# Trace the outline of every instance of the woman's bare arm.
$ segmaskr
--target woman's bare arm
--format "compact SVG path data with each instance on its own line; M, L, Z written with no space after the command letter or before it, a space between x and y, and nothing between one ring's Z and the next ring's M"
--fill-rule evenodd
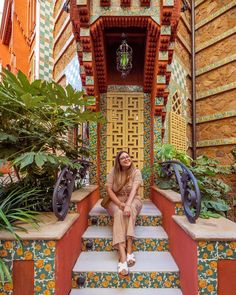
M140 184L138 183L134 184L133 184L129 197L126 203L125 202L124 214L129 216L131 211L131 205L134 198L137 193L138 189L140 186Z
M116 195L110 187L106 186L106 190L110 198L120 209L124 209L125 204L120 201L117 197Z

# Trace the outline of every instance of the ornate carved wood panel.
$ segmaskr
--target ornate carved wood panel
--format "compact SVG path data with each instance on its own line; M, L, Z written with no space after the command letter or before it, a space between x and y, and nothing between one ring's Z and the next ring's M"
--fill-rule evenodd
M144 134L143 125L144 118L143 113L143 103L144 97L143 93L108 93L107 96L107 169L109 173L114 163L114 159L119 151L124 150L128 152L131 156L133 160L135 165L141 170L143 166L143 146L144 148L143 137Z

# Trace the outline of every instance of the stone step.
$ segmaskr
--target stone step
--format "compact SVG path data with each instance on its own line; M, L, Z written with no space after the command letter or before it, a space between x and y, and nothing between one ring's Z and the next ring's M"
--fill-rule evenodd
M173 258L169 252L135 252L136 260L136 264L129 269L129 275L124 278L119 277L117 270L118 256L115 251L107 252L97 252L82 252L77 260L73 270L72 288L179 288L180 281L179 280L179 270Z
M149 288L144 290L142 287L142 289L132 288L127 289L119 288L113 289L112 291L108 288L86 288L82 289L72 289L70 295L121 295L181 295L183 294L180 289L174 288L158 288L160 289Z
M149 200L144 200L142 209L136 221L136 225L143 226L154 226L161 225L162 223L162 215L161 213L153 203ZM89 225L99 225L101 226L112 225L112 217L108 215L107 211L101 205L101 200L100 198L89 214Z
M166 233L163 228L164 227L158 226L135 226L135 233L136 237L134 241L134 245L133 247L134 251L168 251L169 249L168 237ZM82 251L111 251L115 249L112 246L112 226L89 226L85 232L82 237L83 242Z

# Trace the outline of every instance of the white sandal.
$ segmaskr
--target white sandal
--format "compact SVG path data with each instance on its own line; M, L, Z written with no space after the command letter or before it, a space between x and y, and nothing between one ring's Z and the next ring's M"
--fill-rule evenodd
M122 276L127 276L129 272L127 262L125 261L126 262L121 263L123 262L119 262L118 265L118 274Z
M129 267L132 267L135 263L136 262L135 258L134 253L128 254L127 252L127 263Z

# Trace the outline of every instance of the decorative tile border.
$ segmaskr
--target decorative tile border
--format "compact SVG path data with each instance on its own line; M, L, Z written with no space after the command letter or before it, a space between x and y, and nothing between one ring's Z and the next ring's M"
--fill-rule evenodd
M199 117L198 117L196 121L197 123L201 123L217 120L231 117L235 117L236 115L236 109L233 110L220 113L215 113L210 115Z
M236 144L236 137L230 137L232 138L217 139L213 140L209 140L197 141L197 147L207 147L212 146L227 145L231 145Z
M160 106L164 105L164 98L162 97L156 97L155 100L155 105L157 106L162 105Z
M18 241L1 241L0 246L0 256L8 266L12 274L13 260L34 260L34 272L35 290L34 294L38 295L42 294L46 294L50 295L55 293L55 259L56 241L49 241L41 240L37 241L33 240L26 240L22 242L22 248ZM13 291L13 287L11 283L6 282L0 290L1 294L11 295Z
M143 88L142 86L134 85L109 85L107 91L108 92L143 92Z
M74 273L72 281L72 288L78 288L78 284L77 282L78 278L85 278L85 285L81 288L180 288L179 272L139 272L131 273L125 278L120 278L117 272L106 273L100 272L88 272L86 273L82 272Z
M89 37L90 35L90 29L89 28L85 28L81 27L80 30L80 36L83 37Z
M144 144L144 162L143 167L150 167L151 160L150 153L151 149L153 148L151 145L151 118L151 101L150 94L146 93L144 93L144 134L143 138ZM144 198L149 200L151 191L150 186L150 182L151 172L147 172L147 174L144 180L143 179L144 185Z
M169 51L159 51L158 55L158 59L161 61L167 61L169 57L168 52Z
M206 42L204 42L199 46L196 48L196 53L200 52L201 50L205 49L210 46L236 33L236 27L235 27L231 29L227 31L226 31L223 33L214 38L213 38Z
M100 189L100 196L103 198L106 193L105 188L106 179L107 173L107 160L106 162L107 156L107 135L106 137L107 131L107 124L105 123L101 125L100 132ZM100 97L100 110L102 114L106 119L107 116L107 98L106 94L101 94Z
M137 218L136 222L136 226L155 226L162 225L162 217L160 216L149 216L139 215ZM111 225L113 224L113 220L111 216L105 215L100 215L98 216L89 216L88 223L88 225L93 225L95 224L99 226L104 226ZM95 222L96 220L96 224Z
M205 18L205 19L199 22L195 25L195 30L196 30L213 20L226 12L235 6L236 6L236 2L234 1L233 1L229 3L214 13L209 15L209 17Z
M39 76L40 79L48 80L52 79L54 61L53 58L53 35L54 21L53 16L54 2L52 1L46 0L40 2L40 16L39 25L40 29L39 36Z
M139 238L134 240L133 247L133 251L169 251L169 244L168 239L164 239L144 238ZM82 247L82 251L113 251L115 250L112 245L112 238L94 238L90 239L83 239ZM92 242L92 248L87 250L86 245L86 243L91 242Z
M182 203L176 203L175 206L175 215L177 215L181 216L185 215L184 212L184 207L183 209Z
M217 267L218 261L222 259L235 260L236 258L236 241L198 241L198 275L199 295L207 294L211 294L213 295L217 294Z
M160 0L154 0L150 1L150 7L141 7L140 5L140 1L131 1L131 7L122 7L118 4L117 6L117 0L111 0L111 4L110 7L101 7L100 4L100 0L93 0L90 4L90 10L91 14L90 19L90 24L94 22L97 19L102 16L149 16L158 24L160 24Z
M161 35L171 35L171 26L166 25L162 25L161 28Z
M163 6L168 6L166 7L173 6L174 6L174 0L163 0Z
M83 57L82 58L83 62L92 62L92 53L90 52L83 52Z
M97 184L97 164L96 166L97 160L97 123L95 122L90 122L89 125L89 144L90 156L90 160L92 163L92 164L89 169L89 180L90 184Z
M164 75L157 75L156 83L159 84L166 84L166 76Z
M207 66L199 69L199 70L196 71L196 76L200 76L200 75L210 71L214 69L216 69L231 62L236 61L236 54L233 55L228 57L227 57L221 60Z
M232 82L232 83L222 86L212 89L206 91L198 92L196 99L197 100L203 99L213 95L217 94L234 89L236 88L236 82Z

